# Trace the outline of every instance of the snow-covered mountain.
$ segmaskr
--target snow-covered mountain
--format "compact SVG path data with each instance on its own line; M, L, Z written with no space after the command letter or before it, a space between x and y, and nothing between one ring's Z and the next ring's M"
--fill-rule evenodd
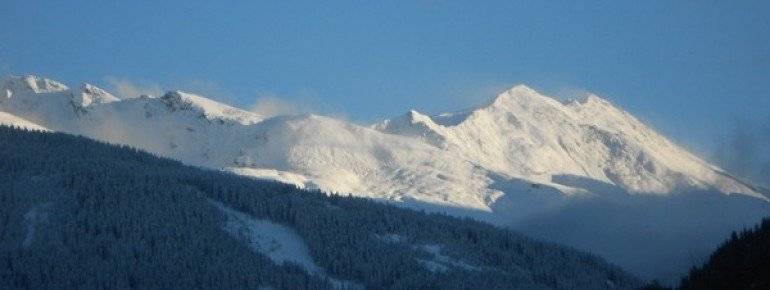
M417 138L444 150L487 170L510 177L520 178L562 189L566 194L591 192L592 188L584 188L561 181L562 176L580 177L618 186L633 193L648 194L668 194L682 187L712 188L727 194L738 193L766 199L748 185L729 176L722 170L702 160L668 140L629 114L595 95L588 96L585 100L570 100L563 103L540 94L525 86L519 85L501 94L488 105L474 110L431 117L412 111L398 118L374 126L384 132Z
M161 96L147 96L122 100L88 83L72 90L59 82L33 76L5 78L0 87L0 122L83 135L108 142L129 145L195 165L228 170L240 174L294 183L299 186L393 201L404 205L470 215L502 225L526 228L542 216L573 202L615 196L642 198L666 197L692 191L716 193L723 198L736 196L745 197L767 214L768 198L752 185L733 177L668 140L623 110L596 96L561 103L524 86L517 86L501 94L486 106L461 112L429 116L412 111L402 116L370 126L365 126L317 115L283 116L268 118L189 93L173 91ZM599 252L590 245L575 245ZM558 242L566 240L543 235ZM704 204L715 202L703 197ZM748 218L743 223L757 222Z

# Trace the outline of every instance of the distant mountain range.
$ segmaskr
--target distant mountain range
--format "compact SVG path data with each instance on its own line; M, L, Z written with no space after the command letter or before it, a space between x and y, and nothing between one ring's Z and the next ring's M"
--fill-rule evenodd
M193 165L226 170L256 178L278 180L304 188L351 194L408 206L473 217L522 231L533 236L563 243L597 253L644 277L676 277L704 257L728 232L770 214L768 191L734 176L686 151L610 102L593 95L581 100L557 101L524 86L516 86L494 98L488 105L460 112L428 116L415 111L368 126L316 115L295 115L268 118L189 93L173 91L160 96L146 96L122 100L88 83L73 89L59 82L34 76L6 78L0 86L0 122L24 127L71 133L108 142L132 146Z

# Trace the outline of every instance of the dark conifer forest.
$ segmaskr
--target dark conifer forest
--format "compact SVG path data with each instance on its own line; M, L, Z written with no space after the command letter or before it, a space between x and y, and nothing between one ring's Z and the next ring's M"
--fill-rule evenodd
M765 219L753 229L744 230L740 233L735 233L720 247L711 255L707 263L702 267L693 269L687 277L683 279L680 289L684 290L707 289L770 289L770 219Z
M669 290L673 289L686 290L730 290L739 289L743 290L756 289L770 289L770 218L766 218L753 228L744 230L739 233L733 232L730 238L717 249L703 266L693 268L688 275L683 278L679 286L675 288L664 287L657 281L640 289L647 290Z
M0 126L0 289L257 289L265 287L278 289L632 289L641 286L640 281L598 257L562 246L541 242L477 221L415 211L361 198L325 194L271 181L260 181L223 172L192 167L131 148L106 144L67 134L35 132ZM277 263L249 247L247 243L223 230L229 216L214 205L221 204L257 220L267 220L293 229L301 237L322 273L313 273L294 263ZM764 269L764 280L754 280L767 286L768 227L766 222L760 230L744 233L729 243L724 252L739 259L762 253L764 260L755 262L758 269ZM731 265L719 251L712 259L714 265L695 272L686 289L697 289L703 275ZM754 248L745 248L739 243L745 240ZM764 246L764 252L752 250Z

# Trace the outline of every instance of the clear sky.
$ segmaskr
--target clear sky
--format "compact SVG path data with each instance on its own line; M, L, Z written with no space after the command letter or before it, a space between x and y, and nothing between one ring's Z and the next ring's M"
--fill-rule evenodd
M206 95L237 106L312 111L344 117L364 124L401 114L411 108L430 114L455 110L481 104L509 86L522 83L561 99L591 91L621 106L680 143L711 159L724 155L746 155L746 142L752 143L754 155L770 151L770 119L770 1L408 1L206 1L32 1L4 0L0 5L0 75L36 74L74 85L87 82L124 93L181 88Z

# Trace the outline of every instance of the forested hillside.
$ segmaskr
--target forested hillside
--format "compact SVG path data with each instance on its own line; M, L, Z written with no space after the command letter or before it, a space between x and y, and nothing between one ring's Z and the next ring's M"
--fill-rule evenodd
M744 231L739 234L734 233L728 241L712 254L708 261L703 267L694 269L682 282L680 289L684 290L697 289L770 289L770 218L764 220L754 228Z
M227 173L191 167L130 148L104 144L84 138L60 133L32 132L0 126L0 289L52 289L69 288L92 289L235 289L269 287L280 289L322 289L345 288L388 289L628 289L640 286L638 280L597 257L564 247L540 242L479 222L434 214L427 214L355 197L331 196L275 182L255 180ZM259 238L271 233L255 231L260 220L295 231L308 250L315 268L296 262L277 263L274 257L262 253L280 251L281 243L273 238L270 249L260 249Z
M733 232L730 238L715 251L711 255L706 263L700 267L693 268L688 275L683 278L679 286L675 288L669 288L661 285L657 281L640 289L649 290L669 290L673 289L684 290L701 290L770 289L770 218L766 218L752 229L746 229L739 233Z

